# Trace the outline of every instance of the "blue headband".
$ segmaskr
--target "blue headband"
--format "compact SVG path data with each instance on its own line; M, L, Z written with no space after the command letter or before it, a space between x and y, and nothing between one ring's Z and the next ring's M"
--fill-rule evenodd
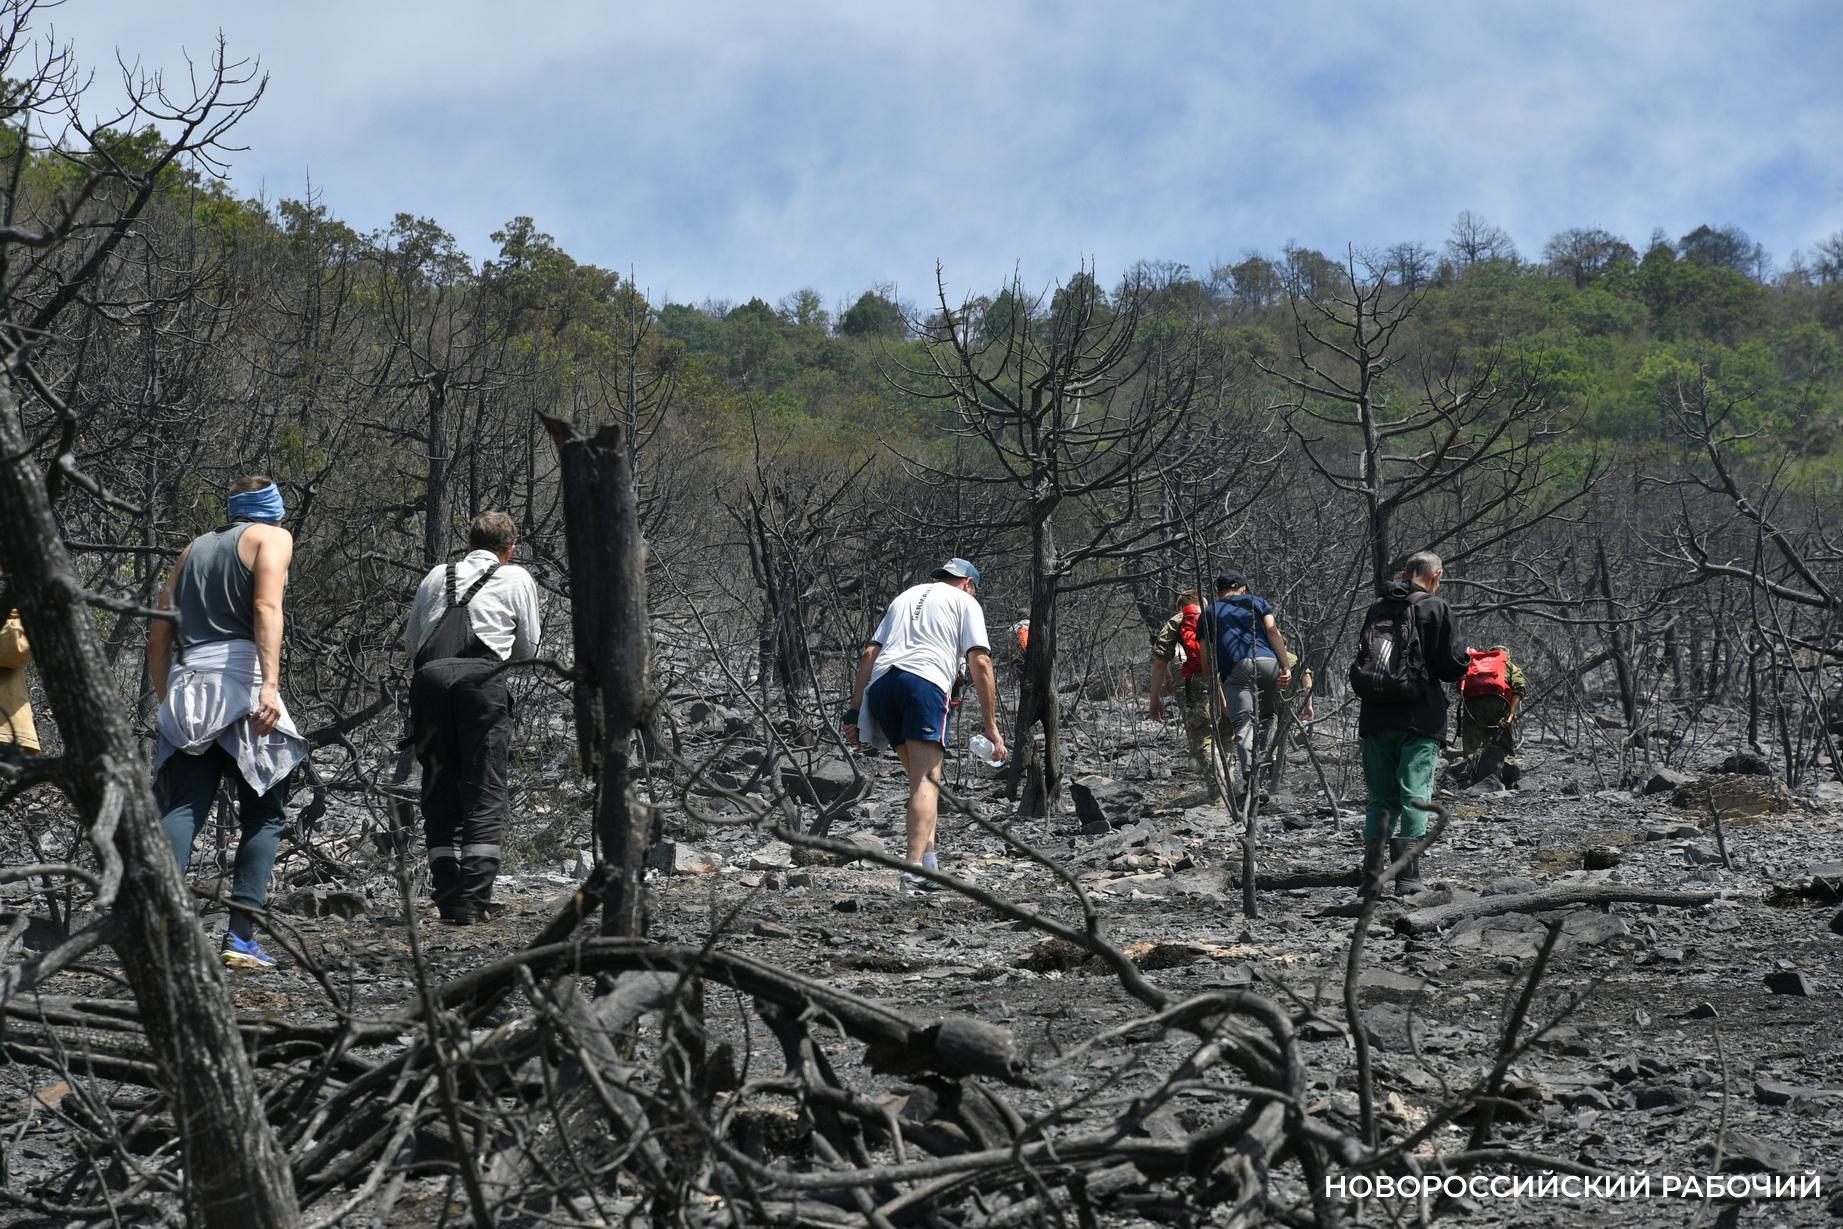
M273 482L263 488L255 491L235 493L229 497L227 505L229 518L233 520L250 520L276 525L284 518L285 506L281 491Z

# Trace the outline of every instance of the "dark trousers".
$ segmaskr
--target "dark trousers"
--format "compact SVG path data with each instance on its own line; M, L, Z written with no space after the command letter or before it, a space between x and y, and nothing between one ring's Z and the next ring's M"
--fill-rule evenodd
M286 827L285 808L290 778L286 778L259 796L245 781L233 758L215 743L200 754L174 753L164 764L156 782L156 800L163 812L162 821L183 874L199 830L206 824L224 774L228 773L236 779L239 800L238 813L241 832L233 867L231 929L245 939L251 936L249 912L263 910L280 841Z
M457 658L433 661L416 672L411 687L411 719L422 776L421 798L435 903L441 908L482 906L489 901L501 858L501 837L509 816L509 753L512 730L511 696L493 662Z

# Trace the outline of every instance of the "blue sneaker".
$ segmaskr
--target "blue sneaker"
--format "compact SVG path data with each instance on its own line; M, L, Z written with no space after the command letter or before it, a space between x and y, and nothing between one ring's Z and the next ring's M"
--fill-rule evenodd
M225 966L235 969L263 971L274 969L277 961L267 955L254 938L245 940L227 931L220 954Z

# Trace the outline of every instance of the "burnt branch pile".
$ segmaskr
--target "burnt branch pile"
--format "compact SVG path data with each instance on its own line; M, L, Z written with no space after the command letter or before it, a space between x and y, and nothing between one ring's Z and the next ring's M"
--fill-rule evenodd
M1326 1173L1566 1162L1525 1156L1482 1139L1454 1160L1412 1156L1421 1138L1382 1139L1314 1109L1298 1029L1320 1015L1255 988L1177 995L1161 988L1105 937L1101 917L1082 899L1066 921L943 876L997 914L1078 946L1115 972L1128 1013L1120 1022L1064 1041L1058 1054L1029 1056L1012 1032L968 1015L922 1016L733 950L721 930L700 946L595 935L591 916L617 878L604 867L525 948L445 983L426 980L392 1012L356 1012L335 975L320 969L326 1023L293 1024L258 1013L238 1016L235 1028L308 1221L330 1225L357 1211L385 1220L416 1174L445 1174L466 1191L479 1223L612 1222L637 1214L683 1224L1026 1224L1133 1209L1186 1216L1214 1207L1223 1223L1260 1223L1278 1212L1319 1224L1338 1224L1341 1210L1323 1196ZM76 1089L118 1088L106 1102L73 1094L62 1110L95 1140L90 1157L61 1180L58 1198L27 1197L39 1209L77 1218L112 1207L171 1212L184 1186L160 1063L131 1005L119 1000L18 995L5 1004L7 1056L56 1071ZM778 828L776 834L816 852L879 859L859 848ZM1442 1122L1492 1098L1488 1079L1434 1116ZM1178 1104L1206 1106L1202 1124L1175 1130ZM1496 1076L1519 1049L1514 1029Z

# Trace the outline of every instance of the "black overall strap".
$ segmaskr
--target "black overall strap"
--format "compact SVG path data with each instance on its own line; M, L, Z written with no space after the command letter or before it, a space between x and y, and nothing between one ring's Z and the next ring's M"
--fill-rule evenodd
M499 569L501 565L496 562L479 576L457 603L454 597L454 565L451 564L449 573L450 583L449 599L451 605L467 606L485 584Z

